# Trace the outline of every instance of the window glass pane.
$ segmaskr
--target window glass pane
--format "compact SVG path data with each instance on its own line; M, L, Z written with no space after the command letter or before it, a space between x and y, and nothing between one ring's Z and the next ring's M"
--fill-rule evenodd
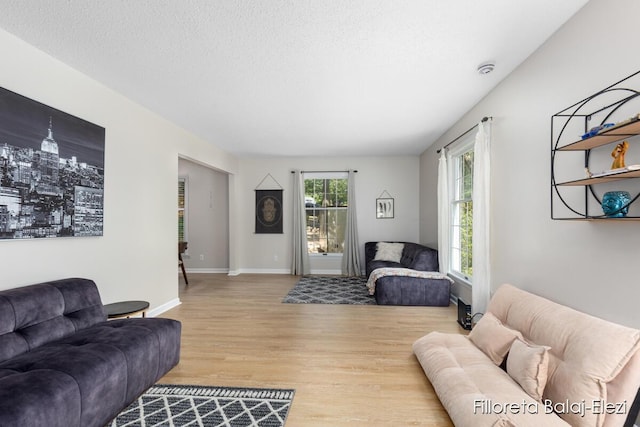
M452 247L452 252L451 267L453 271L458 271L458 273L461 269L460 264L461 257L460 256L460 249L457 247Z
M455 192L454 196L453 201L461 200L463 197L463 188L462 183L461 168L459 167L460 161L459 163L459 158L457 158L454 165L455 165L454 175L455 177L455 184L454 186Z
M343 251L346 222L346 209L332 209L327 211L327 245L326 249L327 253L342 253Z
M347 182L344 180L335 180L336 206L343 207L347 207L347 201L346 197L347 193L346 188Z
M184 241L184 210L179 210L178 213L178 235L179 241Z
M472 237L473 229L472 225L473 213L473 201L461 203L460 234L460 247L461 251L460 255L461 259L460 263L462 268L459 271L468 277L472 277Z
M185 205L185 181L181 178L178 182L178 209L184 209Z
M186 198L187 184L185 178L179 178L178 183L178 238L181 242L187 240L186 231L186 217L185 213L186 207Z
M462 178L461 182L462 188L462 198L466 200L471 200L472 196L473 170L473 160L474 156L472 150L462 155L461 161L462 173Z
M320 212L315 209L306 209L306 217L307 225L306 229L307 235L308 253L322 253L320 249L322 246L326 246L326 243L323 239L321 242L320 225ZM324 215L324 210L321 214Z
M454 189L451 210L452 215L451 220L451 270L465 277L470 280L472 276L472 244L473 222L473 204L472 200L473 180L473 151L469 150L452 159L453 172L452 176Z

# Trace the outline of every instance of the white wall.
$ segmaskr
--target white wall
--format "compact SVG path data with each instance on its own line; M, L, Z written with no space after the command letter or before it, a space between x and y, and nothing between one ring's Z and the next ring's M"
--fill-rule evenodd
M418 213L419 171L419 157L400 157L368 158L263 158L241 159L237 198L239 212L237 229L239 234L238 244L242 247L239 254L241 270L235 272L272 272L289 273L291 264L291 251L292 175L290 170L297 169L312 171L357 170L356 179L356 205L361 253L364 251L364 242L378 240L403 240L417 242L419 233ZM255 196L254 191L267 174L271 175L284 190L283 195L284 214L283 223L283 234L254 234L254 212ZM375 219L375 200L385 189L395 200L395 219ZM341 258L321 257L311 260L312 273L339 274ZM269 177L265 182L272 182Z
M235 173L238 164L235 158L156 115L0 29L0 50L5 58L0 69L0 86L106 128L104 237L62 238L43 240L0 241L0 258L2 265L2 289L66 277L85 277L95 280L105 303L127 299L142 299L150 301L152 309L177 303L178 290L176 214L177 196L178 156L191 158L215 168Z
M638 70L640 66L638 56L630 44L637 34L637 18L640 14L640 2L629 0L611 2L592 0L542 47L515 71L421 156L421 241L437 241L437 220L435 207L432 202L436 200L437 162L436 150L487 115L493 116L492 163L492 288L507 282L591 314L635 327L640 327L637 305L640 300L640 289L638 265L640 230L637 222L606 222L554 221L550 219L550 119L553 114ZM640 148L631 146L626 158L640 159ZM640 188L640 181L636 181L636 188Z
M212 273L227 272L229 267L229 215L228 178L227 174L188 160L179 159L179 177L185 177L188 183L187 196L187 226L185 231L188 244L187 252L183 257L187 273Z

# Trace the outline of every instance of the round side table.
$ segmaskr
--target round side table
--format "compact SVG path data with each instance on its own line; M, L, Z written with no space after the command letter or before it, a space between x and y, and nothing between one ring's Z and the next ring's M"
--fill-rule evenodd
M124 301L120 302L112 303L104 306L108 319L123 318L128 318L138 314L142 314L142 317L146 317L146 312L149 307L149 302L145 301Z

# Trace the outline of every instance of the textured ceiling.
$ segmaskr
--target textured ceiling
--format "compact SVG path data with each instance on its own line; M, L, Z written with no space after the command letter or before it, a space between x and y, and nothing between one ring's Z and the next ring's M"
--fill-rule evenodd
M327 156L420 154L587 2L582 0L205 0L0 0L0 27L225 150L240 156ZM495 72L482 76L475 70L480 63L490 60L497 64Z

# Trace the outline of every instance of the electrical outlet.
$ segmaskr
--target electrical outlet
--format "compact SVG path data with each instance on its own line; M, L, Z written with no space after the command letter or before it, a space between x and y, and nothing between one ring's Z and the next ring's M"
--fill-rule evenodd
M273 257L274 261L278 261L278 255L276 254L275 253Z
M204 255L202 254L200 254L200 261L204 261Z

